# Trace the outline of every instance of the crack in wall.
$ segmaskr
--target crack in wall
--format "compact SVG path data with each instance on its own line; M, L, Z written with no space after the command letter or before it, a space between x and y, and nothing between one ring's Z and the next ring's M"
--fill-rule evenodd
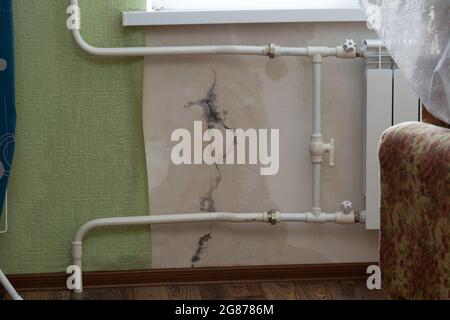
M201 237L200 238L198 242L198 246L196 251L194 255L191 260L192 264L192 267L195 267L195 263L196 263L201 260L201 257L204 252L207 248L207 242L212 238L212 234L211 233L207 233L209 234L206 234Z
M206 123L208 129L212 129L233 130L235 139L234 142L234 147L237 143L236 138L235 129L229 127L226 123L226 118L228 114L227 110L220 110L217 99L217 75L214 69L213 71L213 81L205 97L197 101L190 102L184 106L186 108L190 108L196 106L201 107L203 112L203 117ZM222 174L219 166L216 162L215 167L217 174L212 180L210 187L205 196L200 197L199 202L201 212L216 212L214 193L219 187L222 180ZM195 267L195 264L201 260L203 254L207 247L207 243L212 237L211 232L200 237L197 249L194 255L191 259L192 267ZM224 161L225 160L230 151L229 149L223 157Z
M200 211L203 212L216 212L215 203L215 201L213 197L214 192L219 186L222 179L222 175L218 165L216 163L215 167L217 172L217 176L214 178L214 182L211 186L206 195L206 196L200 198Z
M229 127L226 123L227 110L220 110L217 99L217 73L213 69L213 81L205 97L197 101L190 102L184 106L186 108L190 108L194 106L198 106L202 108L203 112L203 118L205 119L208 129L222 129L235 131L235 129ZM207 194L199 199L200 207L200 212L216 212L215 201L213 197L214 193L218 188L222 179L222 175L219 166L215 164L217 175L213 180L213 182L208 191ZM230 151L227 151L223 157L224 161ZM236 145L236 134L235 136L234 145Z
M213 82L206 95L203 99L197 100L199 101L189 102L184 108L189 108L195 106L200 106L203 110L203 117L206 121L208 129L215 128L232 129L225 124L226 118L228 112L225 110L220 111L217 102L217 92L216 88L217 84L217 74L213 69Z

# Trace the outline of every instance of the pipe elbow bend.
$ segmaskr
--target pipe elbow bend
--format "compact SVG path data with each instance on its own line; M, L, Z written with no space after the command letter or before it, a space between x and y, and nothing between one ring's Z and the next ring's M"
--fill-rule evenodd
M98 220L93 220L86 223L79 228L73 240L73 244L78 243L82 243L83 240L87 233L88 233L99 225L102 220L103 219L96 219Z

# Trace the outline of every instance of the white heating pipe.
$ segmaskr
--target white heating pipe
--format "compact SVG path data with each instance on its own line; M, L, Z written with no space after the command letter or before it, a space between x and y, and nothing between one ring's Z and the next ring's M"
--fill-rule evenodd
M74 39L80 48L89 53L94 55L105 56L139 56L162 55L254 55L267 56L273 58L280 56L312 56L316 53L320 53L323 57L334 56L342 58L353 58L357 55L344 50L342 46L334 47L310 47L306 48L286 47L282 47L271 44L262 46L226 45L192 46L174 46L152 47L137 47L115 48L103 48L95 47L87 43L83 38L78 27L73 27L71 31ZM67 13L74 14L76 20L80 25L81 13L78 0L69 0L69 5L78 8L78 13L69 8Z
M223 212L205 213L194 213L161 215L156 215L128 217L103 218L90 221L83 225L76 234L72 242L72 253L73 265L78 266L82 274L82 248L83 240L88 233L94 229L105 227L146 225L159 224L166 224L210 222L229 222L233 223L254 222L260 222L274 224L285 222L304 222L317 223L334 222L342 224L352 224L358 222L356 217L354 211L347 213L340 212L334 213L322 213L318 215L311 213L283 213L271 211L260 213L227 213ZM75 289L76 294L83 292L82 276L81 278L80 289Z
M162 55L197 55L202 54L213 55L217 55L221 54L226 55L254 55L269 56L269 50L268 46L234 46L236 45L187 46L145 47L115 48L100 48L89 45L82 37L79 30L75 29L72 31L74 39L81 49L93 55L106 56L139 56Z
M317 138L322 139L321 118L322 109L321 94L321 83L322 79L321 76L322 56L317 52L313 57L313 101L314 105L313 108L313 130L312 139ZM312 166L312 209L313 213L319 214L321 211L320 198L321 200L321 187L320 183L321 177L321 162L313 161Z
M313 57L313 99L314 103L313 116L313 135L321 135L322 131L321 120L322 107L321 88L321 81L322 81L321 77L322 55L317 52Z
M23 300L23 298L19 295L10 282L2 271L1 269L0 271L0 282L3 286L8 294L10 295L13 300Z

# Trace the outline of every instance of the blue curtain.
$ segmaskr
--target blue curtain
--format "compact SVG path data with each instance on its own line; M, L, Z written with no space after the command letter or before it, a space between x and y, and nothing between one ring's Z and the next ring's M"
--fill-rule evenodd
M12 0L0 0L0 215L2 214L8 181L11 171L13 157L15 144L15 131L16 123L15 100L14 69L13 38L13 23Z

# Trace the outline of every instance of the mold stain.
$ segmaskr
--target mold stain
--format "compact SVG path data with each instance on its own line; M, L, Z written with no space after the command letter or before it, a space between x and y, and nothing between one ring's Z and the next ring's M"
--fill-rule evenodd
M219 186L222 179L222 175L218 165L216 163L215 167L217 172L217 176L214 179L212 184L210 188L205 196L200 198L200 211L203 212L216 212L215 203L213 196L214 193Z
M195 267L195 264L202 259L201 258L201 257L207 247L207 243L212 237L211 233L210 233L203 235L199 240L197 249L194 255L191 260L192 264L192 267Z
M184 108L190 108L194 106L200 106L203 110L203 117L207 124L208 129L214 128L221 129L219 128L227 129L231 128L225 124L227 113L227 111L225 110L220 111L217 101L217 92L216 88L217 84L217 74L213 69L213 82L206 95L203 99L197 100L199 101L189 102Z
M197 101L190 102L184 106L186 108L190 108L196 106L201 107L203 112L203 117L206 122L208 129L216 129L235 130L226 124L226 117L228 114L227 110L220 110L217 97L217 75L214 69L213 71L213 81L205 97ZM216 212L215 201L213 196L215 191L219 188L222 178L221 170L217 164L215 164L215 168L218 174L213 178L213 182L205 196L199 198L200 212ZM228 150L224 156L224 161L231 150ZM237 143L235 135L234 146Z

